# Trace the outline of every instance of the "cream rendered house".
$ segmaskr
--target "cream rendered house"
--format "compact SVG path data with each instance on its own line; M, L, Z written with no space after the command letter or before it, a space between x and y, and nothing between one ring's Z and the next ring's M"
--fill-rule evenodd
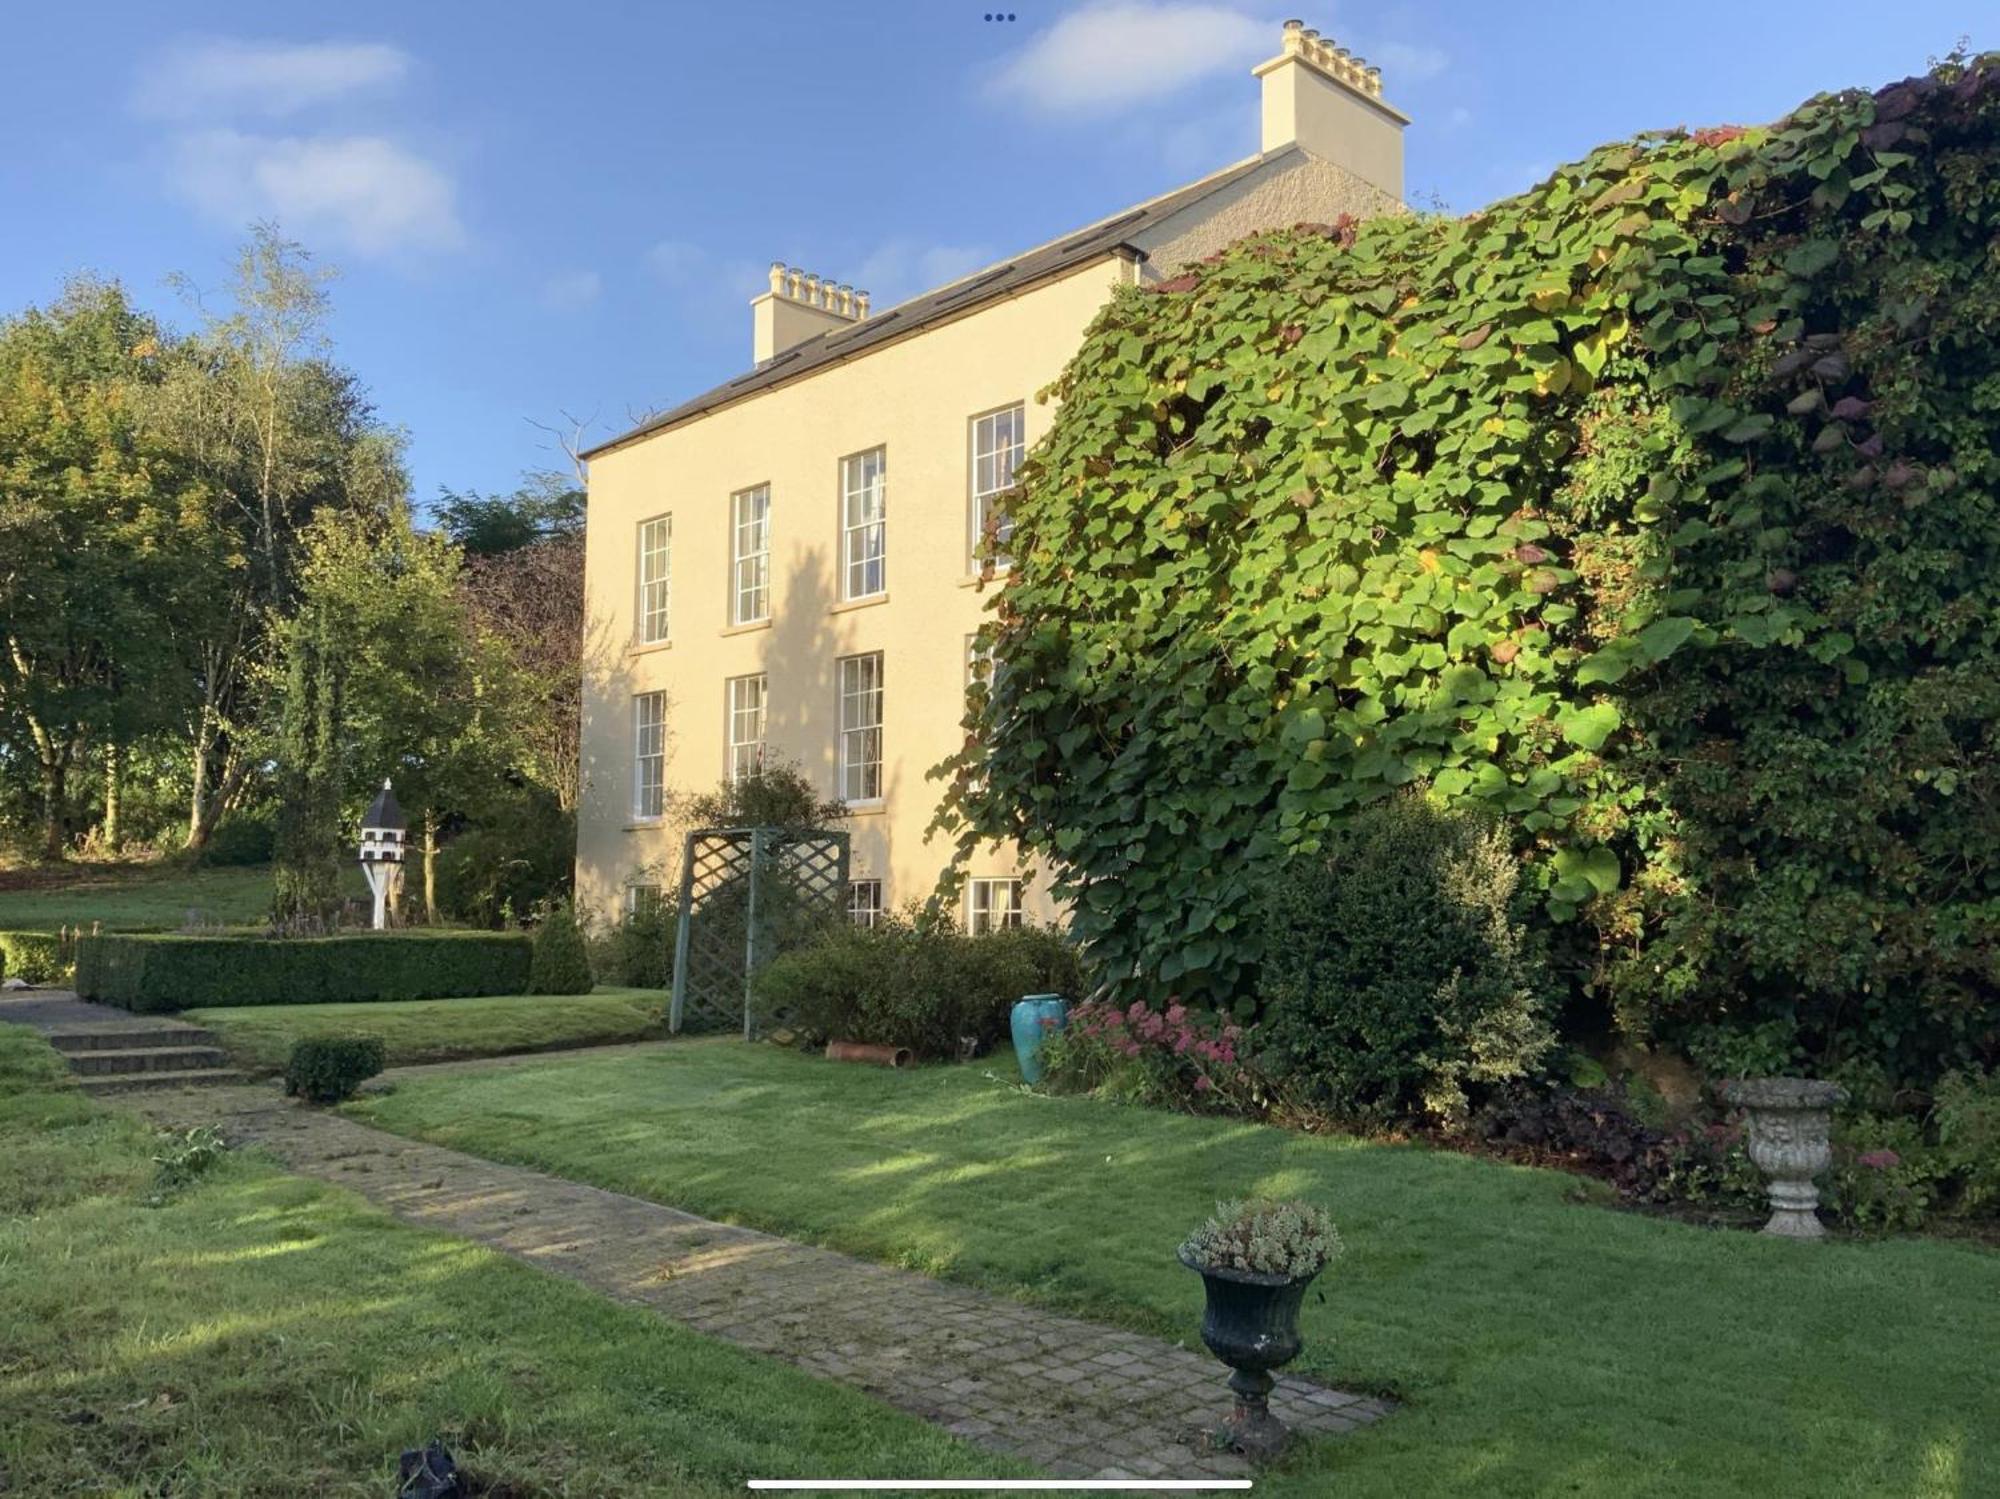
M743 773L767 755L793 762L852 809L851 911L858 920L931 893L952 852L944 838L925 839L941 787L925 774L959 747L972 642L993 584L981 588L974 546L1015 465L1054 419L1033 395L1058 374L1115 286L1159 279L1255 230L1400 208L1404 116L1383 101L1379 71L1288 21L1280 54L1254 70L1261 83L1262 152L1246 161L895 307L871 312L866 295L778 264L752 308L754 366L742 375L589 452L587 586L593 643L584 686L577 887L585 907L607 913L671 882L685 823L672 815L678 797ZM971 866L963 917L974 926L1054 915L1045 880L1022 879L1011 848L995 847Z

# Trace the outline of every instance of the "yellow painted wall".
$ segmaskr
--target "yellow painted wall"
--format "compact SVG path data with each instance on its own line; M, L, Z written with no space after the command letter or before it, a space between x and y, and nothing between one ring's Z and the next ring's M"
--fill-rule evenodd
M766 672L768 753L799 763L824 792L836 789L836 659L878 649L884 656L884 800L851 818L854 878L882 878L888 906L928 896L952 852L943 839L924 840L940 788L924 774L960 744L966 638L978 628L988 596L974 586L970 560L970 418L1023 400L1029 447L1045 433L1054 414L1033 395L1056 376L1114 285L1134 270L1119 258L1100 261L958 319L593 458L590 466L587 583L591 622L583 700L583 790L579 816L578 895L585 907L609 916L629 882L658 882L677 865L681 823L634 824L632 695L659 689L667 694L669 793L710 790L725 774L725 680ZM880 443L887 448L887 600L853 607L838 603L840 459ZM770 485L773 606L769 627L729 627L730 496L758 483ZM648 517L673 515L671 643L635 648L637 529ZM969 873L1013 874L1011 851L995 850ZM1041 920L1053 914L1044 880L1030 890L1029 913Z

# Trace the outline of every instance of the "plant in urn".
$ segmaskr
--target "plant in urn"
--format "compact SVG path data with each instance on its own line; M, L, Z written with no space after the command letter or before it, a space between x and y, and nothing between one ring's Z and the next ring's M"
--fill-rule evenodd
M1180 1247L1180 1260L1202 1275L1207 1299L1201 1335L1207 1348L1234 1371L1228 1383L1237 1400L1223 1433L1229 1444L1255 1460L1271 1460L1281 1453L1288 1439L1287 1429L1269 1410L1269 1395L1275 1383L1271 1371L1295 1359L1303 1347L1298 1318L1307 1286L1342 1251L1339 1236L1326 1210L1308 1203L1255 1201L1219 1204L1215 1216Z

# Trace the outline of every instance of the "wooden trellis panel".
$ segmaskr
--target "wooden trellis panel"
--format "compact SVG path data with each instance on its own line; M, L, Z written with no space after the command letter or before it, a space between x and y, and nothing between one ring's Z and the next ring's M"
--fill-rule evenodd
M772 957L807 940L827 923L844 919L849 865L849 835L759 827L695 830L686 837L679 897L670 1027L671 1031L731 1029L739 1020L745 1040L754 1037L758 1023L751 999L753 976Z

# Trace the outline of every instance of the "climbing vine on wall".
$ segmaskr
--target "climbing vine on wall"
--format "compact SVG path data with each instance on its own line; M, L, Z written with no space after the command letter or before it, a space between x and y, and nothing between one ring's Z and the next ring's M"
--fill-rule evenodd
M1630 1034L1756 1032L1777 1052L1854 1052L1906 1073L1995 1048L2000 826L1993 727L2000 704L2000 459L2000 60L1959 58L1881 92L1822 95L1771 127L1662 133L1602 148L1527 193L1460 220L1415 215L1271 233L1110 303L1055 388L1061 413L1021 477L1009 574L988 628L1005 669L975 693L939 820L965 845L1005 836L1050 859L1079 933L1135 987L1240 1001L1261 957L1257 885L1274 860L1313 849L1349 811L1415 781L1508 818L1551 934Z

